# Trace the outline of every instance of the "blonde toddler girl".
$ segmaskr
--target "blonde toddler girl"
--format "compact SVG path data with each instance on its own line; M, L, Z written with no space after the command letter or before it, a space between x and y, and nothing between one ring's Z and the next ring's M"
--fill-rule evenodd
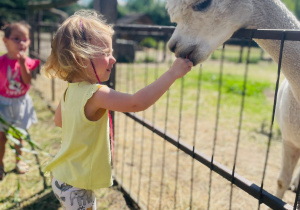
M182 77L191 70L192 62L187 59L177 58L169 70L153 83L133 94L121 93L99 83L103 82L108 80L116 60L113 56L112 42L113 30L96 12L82 10L67 19L59 28L52 43L52 51L43 69L48 76L57 77L68 82L68 87L62 97L55 114L55 125L62 127L62 141L61 148L53 160L44 169L53 173L52 186L54 192L61 203L67 209L96 209L96 201L92 190L112 186L111 163L111 153L108 134L108 110L123 112L138 112L146 109L157 101L177 79Z

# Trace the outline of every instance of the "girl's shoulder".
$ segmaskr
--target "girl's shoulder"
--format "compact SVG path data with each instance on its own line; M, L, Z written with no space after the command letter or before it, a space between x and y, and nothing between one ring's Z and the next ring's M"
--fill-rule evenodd
M7 54L2 54L0 57L0 61L2 62L8 59L6 55Z
M110 89L107 85L97 84L97 91L95 92L102 93L100 92L104 93L108 92Z
M6 66L12 64L12 65L16 62L12 62L12 60L7 57L6 54L4 54L0 56L0 62L1 68L6 68Z

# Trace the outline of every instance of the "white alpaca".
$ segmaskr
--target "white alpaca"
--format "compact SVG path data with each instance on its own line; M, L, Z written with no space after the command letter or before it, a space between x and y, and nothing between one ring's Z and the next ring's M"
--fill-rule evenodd
M188 55L190 60L195 64L202 62L207 59L212 52L230 38L235 31L241 28L280 29L300 29L300 24L294 16L285 6L280 0L167 0L166 6L172 22L178 23L176 28L168 44L170 50L174 52L177 57L185 57ZM276 117L279 123L283 138L282 159L281 171L277 181L278 185L276 195L281 199L290 185L293 172L298 160L300 152L300 57L300 46L298 42L285 41L282 64L282 71L286 78L280 86L278 96L276 111ZM268 40L260 40L254 40L274 58L278 63L280 46L280 41ZM297 175L292 182L293 188L298 186L299 178Z

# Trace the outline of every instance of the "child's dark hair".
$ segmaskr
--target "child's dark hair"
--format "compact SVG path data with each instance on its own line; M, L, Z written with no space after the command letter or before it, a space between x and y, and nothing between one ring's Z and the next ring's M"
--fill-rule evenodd
M2 27L2 29L4 32L4 36L7 38L9 38L13 29L15 26L19 26L19 25L23 26L29 30L31 29L31 27L26 21L22 20L22 21L15 22L7 24Z

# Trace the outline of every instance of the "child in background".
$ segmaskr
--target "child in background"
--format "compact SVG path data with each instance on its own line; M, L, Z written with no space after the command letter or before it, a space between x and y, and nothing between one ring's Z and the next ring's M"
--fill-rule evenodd
M42 70L50 77L57 77L68 82L68 86L61 99L56 111L54 120L57 126L62 127L62 143L59 151L51 162L46 166L45 171L50 171L52 175L52 190L65 209L96 209L96 200L93 190L100 188L112 186L111 165L111 154L108 133L108 110L123 112L136 112L145 110L159 99L177 79L182 77L191 70L192 63L189 59L177 58L168 71L155 81L134 94L121 93L100 84L108 80L116 60L113 56L112 42L113 30L95 11L81 10L70 17L60 26L53 40L51 53Z
M5 121L14 126L27 130L32 124L37 122L37 120L33 105L32 99L27 93L30 87L31 77L31 71L35 69L39 64L39 60L32 59L26 56L25 52L30 44L29 33L30 27L24 20L6 25L3 30L4 34L3 41L8 52L0 57L0 115ZM0 180L4 179L5 173L3 160L5 152L5 146L7 139L4 130L5 129L4 125L0 124ZM16 166L15 171L20 174L23 174L28 171L28 167L25 162L21 161L18 155L22 155L21 147L22 143L22 139L19 139L21 144L19 145L15 145L16 151Z

